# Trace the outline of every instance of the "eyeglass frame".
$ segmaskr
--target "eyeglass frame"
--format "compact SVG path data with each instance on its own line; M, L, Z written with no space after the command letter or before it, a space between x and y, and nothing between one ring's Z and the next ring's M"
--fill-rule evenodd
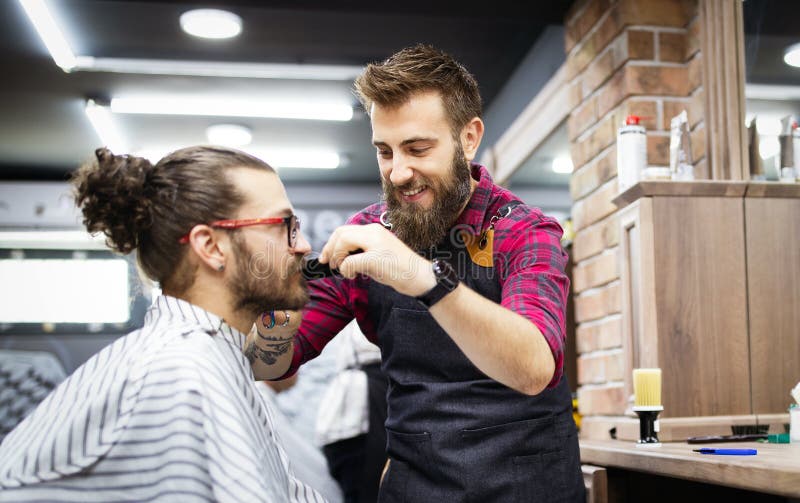
M284 217L274 217L243 219L232 219L220 220L212 222L207 225L213 228L219 228L231 230L243 227L258 225L268 225L282 223L286 224L287 232L287 241L290 248L294 248L296 246L300 228L300 219L294 214ZM179 238L178 242L182 244L188 244L190 232Z

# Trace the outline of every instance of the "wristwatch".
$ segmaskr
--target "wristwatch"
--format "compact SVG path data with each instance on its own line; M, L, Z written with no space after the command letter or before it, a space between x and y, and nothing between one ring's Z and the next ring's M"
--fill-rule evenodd
M424 308L429 308L455 289L459 283L459 279L456 272L450 264L443 260L439 259L434 259L432 263L432 269L436 278L437 284L431 290L424 294L416 297L416 299Z

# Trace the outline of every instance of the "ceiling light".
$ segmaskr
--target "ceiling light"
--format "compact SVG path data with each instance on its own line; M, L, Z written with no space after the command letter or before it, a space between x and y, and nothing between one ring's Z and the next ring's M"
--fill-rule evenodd
M180 26L187 33L191 35L203 38L216 39L225 39L237 36L241 31L242 25L242 21L240 17L228 11L213 9L197 9L183 13L180 17Z
M236 124L216 124L206 128L206 137L211 144L233 147L240 147L251 144L252 139L252 134L250 128Z
M351 81L362 73L364 67L357 65L337 65L278 63L251 63L212 61L200 61L118 58L97 58L89 56L76 56L74 71L86 71L154 75L176 75L214 77L232 77L241 78Z
M250 78L316 80L351 81L361 74L363 67L359 65L336 65L281 63L252 63L217 61L197 61L129 58L100 58L74 55L67 41L47 7L45 0L19 0L20 3L57 65L65 71L85 71L155 75L173 75ZM241 18L229 12L210 9L205 10L233 17L241 30ZM213 24L215 28L222 25L225 21ZM185 16L198 11L188 11Z
M795 67L800 67L800 43L796 43L786 48L784 52L784 62L788 65Z
M48 9L44 0L19 0L21 5L26 13L49 52L55 63L65 71L70 71L76 65L76 59L69 45Z
M333 169L338 168L341 162L340 156L336 153L331 151L296 149L273 149L251 148L242 148L241 150L267 162L270 166L276 169L287 168L322 169ZM155 163L177 148L173 147L149 148L134 152L136 156L143 157Z
M185 115L235 117L251 117L347 121L353 117L353 106L342 104L331 104L307 102L261 102L250 100L187 98L175 97L136 98L115 98L111 100L111 110L116 113L166 115Z
M338 154L334 152L318 151L294 150L266 149L264 150L258 149L246 149L247 152L263 160L275 169L287 168L336 169L340 163L340 158Z
M747 83L745 86L745 97L748 99L758 99L784 101L800 100L800 86L784 85L758 84L753 84Z
M119 132L108 108L98 105L92 100L88 100L85 108L85 112L96 133L102 144L116 154L122 154L127 153L127 146Z
M572 173L573 169L573 164L570 157L566 156L560 156L553 159L551 168L553 172L563 174L567 174Z

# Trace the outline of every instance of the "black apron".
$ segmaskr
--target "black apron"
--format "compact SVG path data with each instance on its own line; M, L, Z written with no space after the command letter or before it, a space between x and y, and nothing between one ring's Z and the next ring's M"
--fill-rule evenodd
M389 377L387 431L387 451L392 463L382 483L378 501L382 503L397 502L572 502L585 501L576 429L572 416L571 395L565 376L558 385L535 396L527 396L493 380L476 368L430 315L414 298L403 295L373 280L369 288L369 314L375 322L382 353L382 370ZM500 303L501 289L495 268L474 265L463 245L448 240L436 248L435 257L446 259L458 272L463 283L493 301Z

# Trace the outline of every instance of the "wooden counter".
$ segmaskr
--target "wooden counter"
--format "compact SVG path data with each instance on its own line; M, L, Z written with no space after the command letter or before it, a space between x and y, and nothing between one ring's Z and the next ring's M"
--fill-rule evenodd
M606 467L612 467L670 477L790 497L800 497L800 443L774 444L752 442L743 442L710 444L664 443L659 447L644 448L636 446L634 442L617 440L580 440L581 462ZM750 448L759 450L756 456L734 456L701 454L691 451L701 447L724 448Z

